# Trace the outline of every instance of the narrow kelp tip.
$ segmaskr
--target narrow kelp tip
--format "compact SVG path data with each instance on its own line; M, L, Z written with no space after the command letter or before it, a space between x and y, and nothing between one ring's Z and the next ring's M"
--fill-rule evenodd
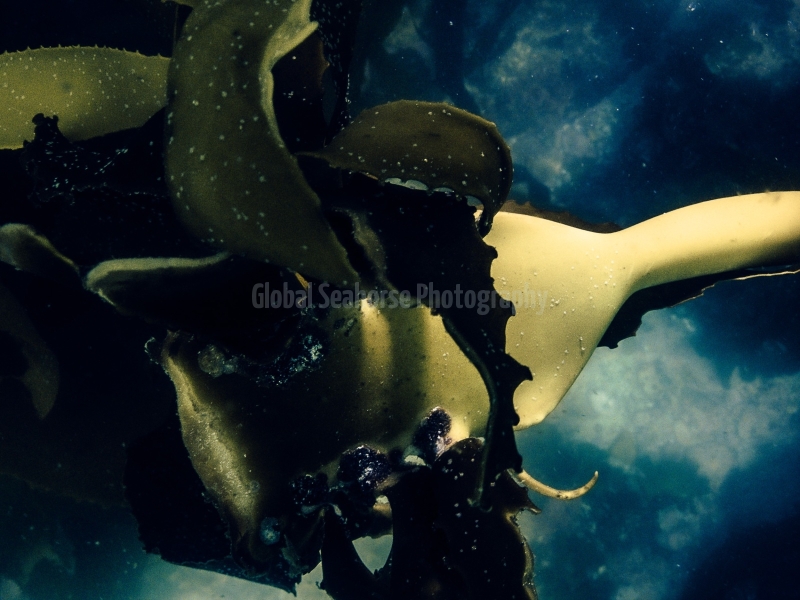
M581 497L593 488L599 477L599 472L596 471L592 477L587 483L580 487L572 490L559 490L549 486L533 478L530 474L523 470L515 475L519 482L529 489L538 493L544 496L560 500L571 500Z

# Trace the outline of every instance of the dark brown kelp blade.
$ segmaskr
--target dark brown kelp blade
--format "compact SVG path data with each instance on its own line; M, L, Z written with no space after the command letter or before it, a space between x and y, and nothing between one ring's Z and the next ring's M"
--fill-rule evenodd
M342 130L350 121L349 111L350 67L353 57L353 52L363 5L363 0L342 0L335 2L317 0L311 4L310 19L319 24L318 31L323 43L325 56L329 62L335 89L335 101L327 132L327 142Z
M523 510L538 510L529 499L526 490L518 485L508 473L503 473L486 494L488 511L470 504L470 497L480 477L482 445L477 438L467 438L455 444L435 461L431 468L419 468L405 474L386 491L392 507L394 533L391 554L385 566L374 575L366 569L335 514L328 510L322 554L324 575L323 588L336 600L395 600L424 597L433 600L536 600L537 596L533 583L533 556L516 523L516 515Z
M11 308L18 304L35 330L36 337L19 331L21 320L11 327L0 317L0 353L5 357L0 373L0 473L13 475L41 488L82 500L99 502L107 505L123 503L122 477L125 460L125 446L158 426L174 409L174 390L143 350L149 338L160 334L160 328L124 318L100 299L73 284L65 285L18 270L0 262L0 314L7 318L16 316ZM43 404L41 398L46 390L56 395L49 404ZM54 386L49 387L48 374Z
M516 483L509 473L502 473L486 493L487 511L464 502L480 478L481 442L474 438L468 438L457 443L434 463L435 486L438 509L437 525L447 537L449 552L447 563L464 579L470 598L485 600L536 600L537 596L533 583L533 556L516 523L516 515L523 510L539 511L528 497L527 490Z

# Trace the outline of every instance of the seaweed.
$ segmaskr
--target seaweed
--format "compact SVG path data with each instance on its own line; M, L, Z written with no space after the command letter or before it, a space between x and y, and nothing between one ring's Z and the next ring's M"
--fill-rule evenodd
M571 492L554 491L524 473L513 429L536 424L554 409L599 344L631 335L642 312L684 299L718 279L753 275L751 267L792 264L800 259L799 193L781 192L720 199L675 211L625 230L589 227L567 216L515 214L505 204L513 175L510 151L493 123L444 103L401 101L370 108L350 123L347 79L361 2L209 0L193 2L170 60L104 49L65 48L8 53L0 57L0 71L19 97L31 96L1 122L4 147L19 148L32 196L10 213L27 217L0 228L0 349L8 359L2 375L5 404L3 470L62 493L109 503L122 502L122 481L146 548L174 562L223 572L289 590L322 559L326 589L333 598L414 597L436 588L438 598L534 598L532 556L514 521L520 510L536 511L523 485L564 500L587 492L598 478ZM96 61L122 91L144 90L148 100L134 116L117 109L127 96L87 85L87 97L107 96L88 119L74 112L64 86L82 86L75 60ZM352 538L393 532L393 555L377 575L369 574L352 548ZM530 306L513 295L535 280L553 290L548 306ZM36 66L31 91L18 94L24 64ZM55 61L58 93L50 94L48 64ZM333 92L323 85L330 64Z

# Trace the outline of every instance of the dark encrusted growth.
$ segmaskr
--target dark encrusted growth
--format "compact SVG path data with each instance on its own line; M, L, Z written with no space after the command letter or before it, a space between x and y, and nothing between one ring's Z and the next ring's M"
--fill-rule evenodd
M535 508L528 498L526 490L518 485L508 473L504 473L485 491L490 510L471 505L470 496L481 474L481 442L475 438L467 438L456 443L436 460L431 468L423 467L407 472L386 491L392 507L394 534L391 556L383 568L374 575L364 567L351 542L352 537L340 518L331 511L327 511L322 556L324 578L322 586L335 600L419 598L423 597L438 600L536 600L537 596L532 580L533 557L516 523L516 515L523 510Z
M59 250L79 264L92 265L111 258L124 257L179 256L194 257L208 255L208 249L186 233L176 220L165 183L162 152L163 112L158 112L140 129L123 131L81 142L70 142L59 130L57 117L49 118L40 114L35 117L35 137L20 153L20 160L33 182L30 224L49 239Z
M308 475L304 475L291 482L292 498L298 513L303 514L312 511L324 503L325 503L328 497L329 490L326 474L319 473L314 476Z
M371 492L391 474L391 468L388 457L384 454L367 446L360 446L354 450L344 453L341 458L337 475L340 482L355 484L361 492Z
M451 417L444 409L437 407L430 412L423 420L415 433L413 440L413 444L420 450L424 459L430 464L444 451L451 441L448 435L450 431L452 423Z

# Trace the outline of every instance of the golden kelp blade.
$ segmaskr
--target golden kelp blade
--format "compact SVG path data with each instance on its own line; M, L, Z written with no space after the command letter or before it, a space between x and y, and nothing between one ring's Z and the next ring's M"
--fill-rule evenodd
M613 234L598 234L539 218L500 212L486 241L497 248L499 256L492 265L492 276L503 285L497 289L516 303L516 315L509 320L506 332L508 353L534 372L534 380L523 382L516 391L514 401L521 429L539 423L555 408L585 366L610 322L630 295L639 290L672 281L767 265L785 265L800 262L800 192L790 191L746 195L713 200L674 210Z
M161 56L152 57L126 51L107 48L66 47L62 48L45 48L0 54L0 149L20 148L24 140L32 140L34 127L30 119L39 112L47 116L58 115L61 130L69 140L80 140L142 125L156 112L166 104L166 81L169 59Z
M306 182L294 156L289 153L280 134L272 102L274 84L272 67L316 31L316 24L309 21L310 0L264 2L256 0L202 4L193 11L185 25L170 67L166 159L167 175L177 216L191 233L217 248L292 269L309 277L340 284L355 281L357 277L321 209L319 199Z

